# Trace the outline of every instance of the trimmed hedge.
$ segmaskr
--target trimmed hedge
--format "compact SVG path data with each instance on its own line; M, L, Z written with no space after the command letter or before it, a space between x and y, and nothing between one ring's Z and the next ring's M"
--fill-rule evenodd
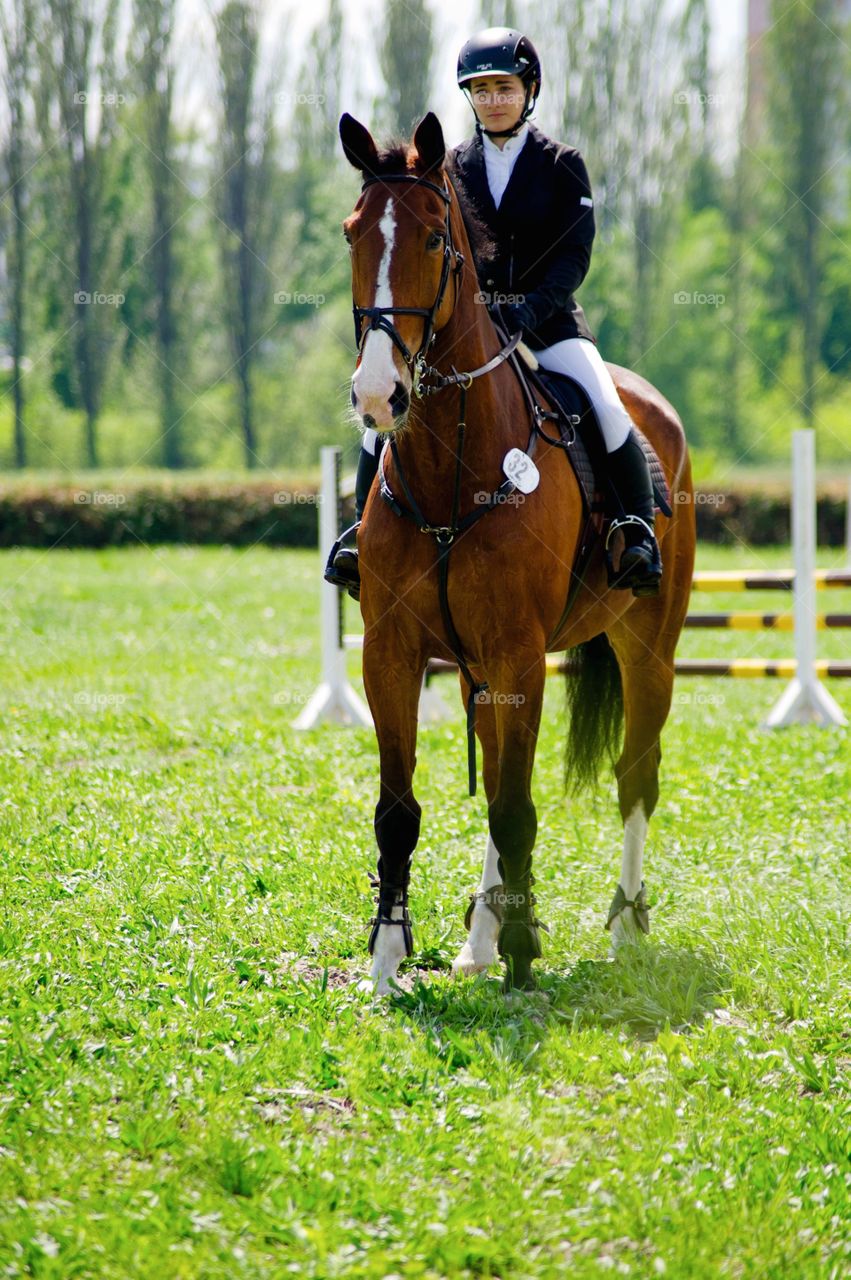
M773 545L791 543L791 510L789 494L746 490L721 492L698 489L695 493L696 520L698 539L708 542L727 545L743 542L752 545ZM820 545L837 546L844 544L847 498L839 492L822 492L817 497L817 537Z
M300 481L289 489L271 481L249 480L238 482L168 479L148 481L105 482L101 488L59 484L32 484L17 478L0 489L0 547L93 547L174 542L249 545L262 541L270 545L316 547L318 539L318 508L320 499L315 485ZM747 543L762 546L790 541L790 504L787 492L758 490L712 491L707 487L698 489L695 500L698 535L702 540L720 544ZM818 503L818 534L821 545L842 545L845 539L846 499L841 488L821 493ZM351 498L343 504L343 519L352 522Z
M85 488L80 486L27 487L19 482L0 490L0 546L77 547L102 547L112 545L174 542L249 545L261 542L277 545L314 547L318 540L318 497L316 488L302 485L293 491L273 482L211 483L168 481Z

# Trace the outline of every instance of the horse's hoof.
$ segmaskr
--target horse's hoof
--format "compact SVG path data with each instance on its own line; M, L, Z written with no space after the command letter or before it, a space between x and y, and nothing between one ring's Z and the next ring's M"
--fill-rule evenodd
M394 987L390 985L398 980L394 974L378 974L363 978L356 984L356 990L363 994L381 997L394 994Z
M463 947L454 961L451 968L452 977L458 978L476 975L485 972L494 962L495 956L475 955L468 941Z
M613 957L626 948L642 945L645 934L636 922L633 907L626 907L612 922L610 933L610 945L609 954Z
M506 970L503 981L503 991L508 994L534 990L537 985L530 961L522 959L516 960L506 959Z

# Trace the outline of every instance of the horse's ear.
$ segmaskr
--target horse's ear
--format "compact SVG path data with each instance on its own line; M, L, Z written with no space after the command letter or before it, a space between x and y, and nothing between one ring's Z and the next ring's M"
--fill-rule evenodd
M420 159L423 163L425 172L443 165L445 158L445 143L441 125L436 115L432 112L428 112L417 125L413 137L413 141Z
M374 173L377 167L377 150L373 139L368 129L348 113L342 113L339 124L339 131L344 153L351 164L364 173Z

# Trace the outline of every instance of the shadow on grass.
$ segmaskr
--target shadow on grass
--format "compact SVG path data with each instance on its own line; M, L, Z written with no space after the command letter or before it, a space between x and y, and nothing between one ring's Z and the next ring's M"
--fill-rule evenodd
M580 1026L623 1027L642 1039L652 1039L667 1025L679 1032L699 1023L718 1006L720 997L730 988L732 976L726 963L719 957L702 950L651 943L630 947L615 960L580 960L568 974L549 973L541 976L541 989L547 993L554 1016Z
M651 1040L667 1026L681 1032L701 1023L716 1007L731 984L731 973L721 958L702 951L651 942L626 948L615 960L579 960L566 975L537 967L538 986L535 992L504 996L501 975L458 981L436 977L426 984L418 978L411 991L401 991L392 998L393 1007L420 1027L439 1056L454 1067L463 1067L475 1057L477 1037L487 1036L500 1056L527 1065L552 1027L624 1029L640 1040Z

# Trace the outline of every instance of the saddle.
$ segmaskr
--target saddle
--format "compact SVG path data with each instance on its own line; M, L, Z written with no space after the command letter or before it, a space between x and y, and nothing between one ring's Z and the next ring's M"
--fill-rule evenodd
M597 415L585 390L570 376L541 369L533 370L524 365L521 371L534 388L556 403L558 414L556 434L572 466L581 491L586 512L590 514L606 512L606 450ZM668 517L672 515L669 487L659 458L647 437L633 424L634 432L647 458L653 487L655 509Z

